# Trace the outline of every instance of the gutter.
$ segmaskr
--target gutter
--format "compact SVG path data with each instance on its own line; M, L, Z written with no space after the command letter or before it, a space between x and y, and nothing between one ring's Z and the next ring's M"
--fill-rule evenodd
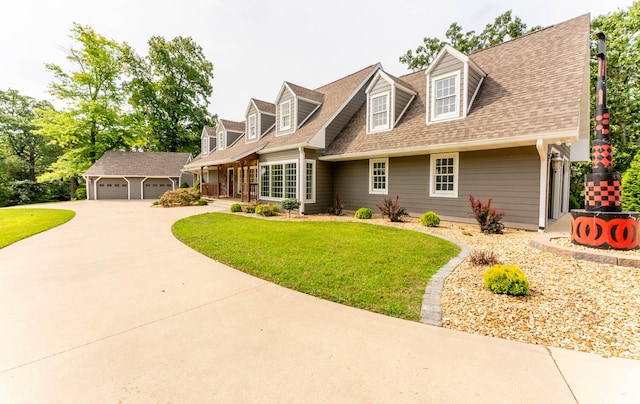
M543 232L546 227L546 211L547 189L548 162L547 147L541 137L536 142L536 148L540 158L539 195L539 214L538 231Z

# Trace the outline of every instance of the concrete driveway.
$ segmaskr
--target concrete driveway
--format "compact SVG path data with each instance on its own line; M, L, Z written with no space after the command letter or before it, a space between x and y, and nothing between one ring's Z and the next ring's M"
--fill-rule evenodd
M478 336L391 318L313 298L249 276L208 259L177 241L170 232L171 224L185 216L219 210L214 206L166 209L150 208L148 201L85 201L42 206L76 210L77 216L68 223L0 250L0 403L170 402L174 403L233 402L384 402L511 403L632 402L640 397L635 383L640 379L640 361L628 361Z

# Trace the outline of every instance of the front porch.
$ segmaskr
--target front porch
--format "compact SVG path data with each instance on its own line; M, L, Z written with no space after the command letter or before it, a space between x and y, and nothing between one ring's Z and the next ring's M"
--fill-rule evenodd
M218 164L213 166L201 167L200 172L201 184L200 188L202 196L214 199L236 199L240 202L247 203L259 199L258 168L258 157L256 153L234 162L225 164Z

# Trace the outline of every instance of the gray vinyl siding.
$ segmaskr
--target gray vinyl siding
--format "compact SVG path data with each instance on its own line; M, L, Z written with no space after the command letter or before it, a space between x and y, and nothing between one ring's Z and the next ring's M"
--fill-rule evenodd
M405 108L411 99L412 95L401 90L396 87L395 106L395 110L394 123L398 119Z
M369 93L370 97L371 96L385 92L391 90L391 84L386 81L386 80L382 78L378 78L377 82L375 84Z
M482 75L478 72L471 68L470 68L468 72L468 89L467 98L468 102L471 102L472 98L476 91L479 85L482 78Z
M297 113L297 119L296 126L300 126L304 120L308 118L309 116L319 105L300 100L298 100Z
M273 115L261 114L259 116L260 125L259 130L261 135L265 134L267 130L268 130L274 125L275 121L275 116Z
M242 136L242 133L235 132L231 132L227 131L227 138L226 147L230 147L238 138Z
M492 205L505 212L504 221L516 227L535 228L538 223L539 158L534 147L524 147L495 150L459 153L458 198L429 197L430 155L389 158L389 189L387 197L399 196L400 204L408 210L411 216L418 216L427 211L431 210L442 216L463 221L469 221L469 194L486 202L487 197L493 197ZM368 191L369 183L369 160L359 160L334 164L334 192L343 196L347 210L356 210L361 207L368 207L378 213L377 205L383 201L384 195L370 195Z
M295 131L296 119L296 105L295 100L293 94L289 90L285 88L282 95L278 101L276 105L276 112L277 116L276 127L276 135L282 135L292 133ZM290 129L283 131L280 130L280 105L288 100L291 100L290 107Z
M333 192L333 176L332 163L318 160L319 154L312 150L306 150L306 159L311 160L315 160L316 172L316 180L315 203L305 203L305 213L307 214L326 213L328 208L332 206L335 196Z
M353 98L339 113L336 117L327 127L325 133L325 144L326 146L330 145L336 137L348 123L365 104L366 102L366 95L364 91L359 91Z
M283 151L274 153L262 154L259 155L259 162L262 163L280 162L283 161L299 160L300 153L296 148L291 150Z

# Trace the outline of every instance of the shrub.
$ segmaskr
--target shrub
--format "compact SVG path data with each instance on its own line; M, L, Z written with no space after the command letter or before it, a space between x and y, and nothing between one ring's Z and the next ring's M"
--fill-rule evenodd
M470 204L473 212L472 215L476 219L480 226L480 228L483 233L494 234L502 234L502 230L504 229L504 225L499 221L504 217L504 212L491 207L492 198L488 197L486 205L479 200L475 200L473 196L469 195Z
M208 205L208 203L207 199L201 198L197 201L197 205L200 206Z
M248 204L245 204L242 206L243 212L248 213L255 213L257 202L256 203L255 201Z
M299 208L301 204L298 200L294 198L289 198L291 199L286 199L281 202L280 204L282 208L288 212L289 216L291 211Z
M200 186L201 182L199 178L194 182L194 184L193 188L196 189L200 190Z
M75 191L75 199L78 200L86 200L87 198L87 196L86 187L77 187Z
M277 204L258 204L255 208L255 213L264 216L268 217L269 216L273 216L280 212L279 208Z
M391 222L401 222L403 217L409 215L405 208L399 205L399 197L397 194L395 200L391 198L384 198L382 205L377 205L383 215L389 218Z
M355 216L356 218L361 219L371 219L373 214L372 213L371 209L367 208L360 208L356 211Z
M473 265L478 266L491 266L499 263L498 258L494 251L486 250L473 250L470 255L470 260Z
M429 211L425 213L420 217L420 221L424 226L429 227L435 227L439 225L440 223L440 218L435 212Z
M160 197L159 204L164 207L185 206L190 206L198 204L201 196L199 190L192 188L179 188L179 189L167 191Z
M507 294L517 296L523 296L529 294L529 284L526 276L518 267L511 265L501 265L497 264L486 270L484 276L484 282L487 289L496 294Z
M338 194L334 202L332 207L328 208L328 213L338 216L342 215L342 212L344 208L344 200L342 196L343 195Z
M190 187L188 183L183 181L180 185L179 188L188 188Z
M242 212L242 207L239 203L235 203L230 206L230 211L233 212Z

